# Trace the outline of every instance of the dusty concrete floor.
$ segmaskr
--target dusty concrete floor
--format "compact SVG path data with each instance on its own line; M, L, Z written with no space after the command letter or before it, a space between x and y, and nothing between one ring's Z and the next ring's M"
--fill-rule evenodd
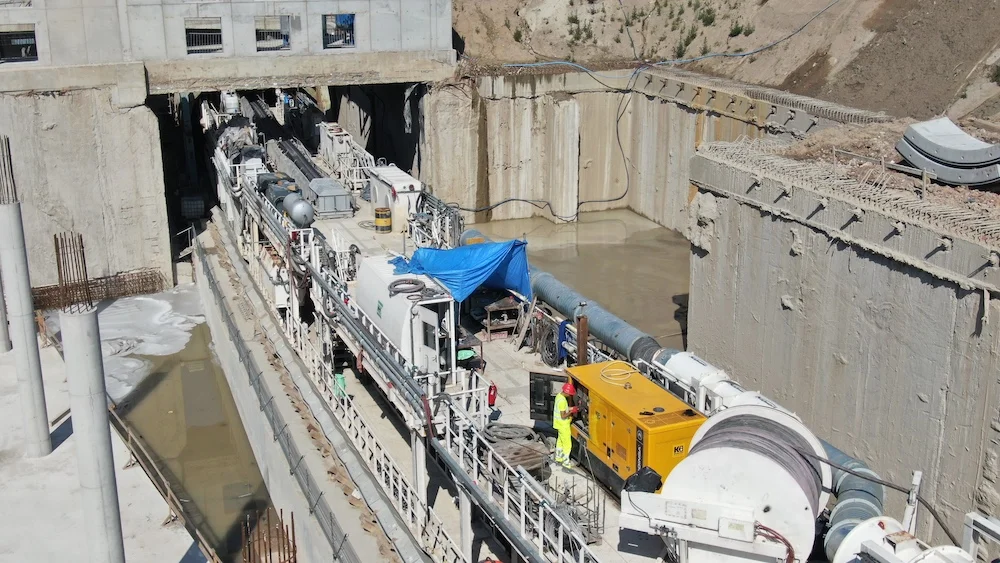
M86 548L83 523L86 517L80 504L79 485L75 452L76 444L69 421L60 422L53 431L55 449L49 456L39 459L23 458L20 404L18 399L13 352L0 354L0 503L4 508L0 513L0 562L57 561L77 561ZM129 563L193 563L205 561L189 534L179 523L162 525L170 510L139 465L122 470L129 458L126 446L112 433L126 554ZM69 403L64 364L54 347L40 350L49 417L65 419Z

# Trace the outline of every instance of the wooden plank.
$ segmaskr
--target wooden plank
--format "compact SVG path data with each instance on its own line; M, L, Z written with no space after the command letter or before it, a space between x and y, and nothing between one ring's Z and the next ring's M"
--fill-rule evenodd
M512 332L512 339L508 342L513 342L516 350L520 349L533 315L537 302L537 296L533 296L526 314L521 315L518 320L520 326Z

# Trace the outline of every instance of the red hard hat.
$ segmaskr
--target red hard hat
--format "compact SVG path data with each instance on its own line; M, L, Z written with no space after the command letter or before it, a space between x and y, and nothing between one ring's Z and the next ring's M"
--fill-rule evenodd
M575 396L575 387L571 381L567 381L562 388L562 393L569 396Z

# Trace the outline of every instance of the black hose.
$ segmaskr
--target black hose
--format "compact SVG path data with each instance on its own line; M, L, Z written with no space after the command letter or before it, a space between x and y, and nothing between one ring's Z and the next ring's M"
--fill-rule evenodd
M801 448L797 448L800 454L814 459L830 466L834 468L857 477L906 494L910 494L910 489L887 481L870 476L835 463L829 460L817 455L813 452ZM956 546L960 546L958 539L945 523L944 519L933 506L920 495L918 494L917 499L931 514L935 520L941 527L952 543Z
M485 437L491 442L497 442L503 440L519 440L536 441L539 435L530 427L522 425L498 423L494 422L486 426L483 431Z
M391 282L388 287L390 297L394 296L401 293L414 293L423 292L427 285L421 280L413 278L404 278Z

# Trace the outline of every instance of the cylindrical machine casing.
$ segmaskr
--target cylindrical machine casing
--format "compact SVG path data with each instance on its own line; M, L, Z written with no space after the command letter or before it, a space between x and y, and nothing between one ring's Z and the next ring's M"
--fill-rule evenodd
M758 523L775 530L788 540L797 554L810 554L815 538L815 520L828 502L831 473L826 465L800 455L798 451L801 447L825 458L822 444L794 415L762 405L751 404L729 408L709 418L699 429L692 440L689 455L668 474L660 493L678 511L682 506L695 526L718 530L724 536L722 517L737 526L753 526ZM720 553L713 561L737 561ZM709 555L698 553L703 559Z
M67 374L79 476L90 557L92 563L125 563L125 558L109 420L100 336L96 309L91 309L81 313L60 313L60 321L66 364L72 367Z
M303 228L309 227L314 222L314 209L308 202L303 199L300 193L296 192L292 192L285 196L282 202L282 206L289 218L296 227Z

